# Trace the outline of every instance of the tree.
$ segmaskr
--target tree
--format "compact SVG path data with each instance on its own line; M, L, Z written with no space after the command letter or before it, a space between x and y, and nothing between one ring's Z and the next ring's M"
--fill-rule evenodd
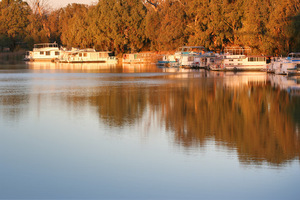
M26 35L26 28L29 22L28 17L30 13L30 8L27 3L22 1L23 0L4 0L0 2L0 34L1 38L6 38L9 40L4 42L6 43L4 44L0 44L0 46L7 45L9 45L10 50L14 50L17 47L19 43L22 43Z
M95 17L91 25L91 32L93 36L93 40L95 45L103 49L107 49L114 50L118 52L133 51L139 51L143 49L147 40L145 36L145 24L146 8L143 3L139 0L100 0L96 6L93 12Z
M296 28L299 27L299 16L300 7L299 0L273 0L271 6L271 10L269 19L267 25L268 32L270 36L271 40L270 44L273 46L269 47L279 55L286 54L292 50L292 49L297 47L297 42L299 42L299 29Z
M231 41L234 42L233 31L236 27L237 22L235 22L231 15L226 16L228 10L228 6L231 4L220 0L203 0L205 1L196 0L194 3L195 12L194 10L190 15L194 16L194 20L190 20L189 26L190 38L189 43L200 45L202 45L210 49L221 48Z
M89 25L87 20L88 18L88 7L85 5L72 3L74 4L70 4L66 7L61 9L60 12L59 20L61 35L61 40L62 44L67 46L70 47L78 47L83 48L90 47L91 45L91 40L88 36L88 32L87 30Z
M146 20L146 36L150 39L151 43L151 48L154 50L172 50L176 49L186 43L187 39L185 34L186 26L186 17L185 6L181 3L177 1L167 0L158 4L157 11L155 10L149 11Z

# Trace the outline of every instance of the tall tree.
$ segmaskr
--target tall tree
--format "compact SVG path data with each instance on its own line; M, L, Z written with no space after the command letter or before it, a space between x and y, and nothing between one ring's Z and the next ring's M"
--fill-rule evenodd
M51 8L50 7L48 1L49 0L29 0L29 4L32 10L32 14L33 16L32 21L33 19L32 23L38 23L42 24L43 28L42 26L43 31L46 33L47 38L50 38L50 30L47 18L50 13Z
M185 34L186 26L186 15L185 6L182 2L171 0L166 0L160 2L157 6L157 10L149 11L146 20L147 27L146 28L146 33L151 41L151 45L152 49L157 50L173 50L182 45L185 44L187 39Z
M146 42L145 32L145 23L146 9L142 1L138 0L100 0L97 5L94 11L96 15L95 19L91 25L91 31L94 36L94 44L104 49L116 50L117 52L132 51L138 51L142 50Z
M268 21L267 26L269 34L272 39L270 43L272 50L279 54L279 55L287 53L296 47L297 41L299 42L299 33L299 29L297 29L297 25L299 28L299 17L300 5L299 0L275 0L271 2L271 8L272 12L270 12L270 16Z
M90 47L91 43L91 39L90 39L87 34L88 24L87 18L88 20L88 7L85 5L72 3L74 4L70 4L66 7L61 9L59 20L60 27L61 33L61 40L62 44L67 46L70 47L78 47L83 48Z
M13 50L17 47L18 43L23 42L24 39L26 35L26 28L29 22L28 20L28 16L30 13L30 8L27 3L22 1L23 0L2 0L4 1L0 1L0 34L1 38L6 38L5 44L0 44L0 46L7 45L8 45L11 50Z

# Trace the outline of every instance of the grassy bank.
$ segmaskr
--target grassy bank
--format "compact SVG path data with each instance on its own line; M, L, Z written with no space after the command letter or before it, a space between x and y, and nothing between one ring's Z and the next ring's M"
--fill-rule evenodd
M23 61L25 53L25 51L20 51L16 52L0 52L0 63L2 64L13 63L17 63L21 61Z

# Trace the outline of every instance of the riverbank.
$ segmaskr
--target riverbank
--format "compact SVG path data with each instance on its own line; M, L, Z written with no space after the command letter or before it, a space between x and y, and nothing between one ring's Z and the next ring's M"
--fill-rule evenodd
M0 52L0 64L12 64L17 63L23 60L24 58L24 56L26 52L22 50L23 51L11 52Z

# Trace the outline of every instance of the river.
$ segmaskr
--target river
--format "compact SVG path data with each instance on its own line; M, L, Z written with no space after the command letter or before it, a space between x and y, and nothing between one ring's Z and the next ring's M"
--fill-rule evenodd
M300 135L300 96L298 88L300 82L298 77L277 76L260 72L216 72L201 70L167 69L154 66L133 65L121 66L97 64L74 64L32 63L30 64L0 65L0 199L199 199L298 199L300 195Z

